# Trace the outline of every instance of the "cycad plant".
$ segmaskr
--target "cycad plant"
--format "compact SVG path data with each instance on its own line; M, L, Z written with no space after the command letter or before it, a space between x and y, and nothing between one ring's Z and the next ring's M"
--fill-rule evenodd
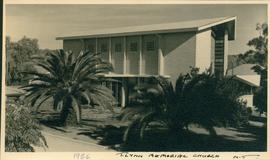
M53 108L61 111L60 116L60 123L65 124L67 119L72 115L76 117L76 122L80 124L81 118L81 106L82 102L89 104L93 101L98 101L101 106L111 108L114 101L111 91L107 88L101 85L101 81L110 80L102 78L102 74L109 72L113 69L111 64L100 59L98 54L92 54L89 52L82 52L77 56L71 52L66 52L62 50L58 50L58 51L51 53L45 58L34 58L33 60L37 66L41 67L44 71L40 70L32 72L26 72L26 74L34 75L34 77L31 81L31 83L23 87L27 92L26 99L37 111L41 105L49 99L53 97Z
M127 142L133 139L137 136L137 138L143 139L147 126L149 126L155 122L161 122L174 133L180 133L184 128L188 129L188 124L197 124L207 129L212 136L217 136L213 126L222 126L240 124L239 121L247 121L247 111L244 104L236 98L241 94L241 88L237 87L237 85L233 83L233 78L228 78L220 79L215 77L211 72L211 68L205 72L200 74L198 73L198 69L194 68L188 74L179 76L174 87L165 77L152 77L152 81L159 87L149 87L145 89L141 89L145 95L142 96L148 103L141 104L140 110L135 106L127 107L123 113L122 119L127 120L129 116L130 124L124 135L124 141ZM233 92L238 92L239 94L230 95L229 88Z

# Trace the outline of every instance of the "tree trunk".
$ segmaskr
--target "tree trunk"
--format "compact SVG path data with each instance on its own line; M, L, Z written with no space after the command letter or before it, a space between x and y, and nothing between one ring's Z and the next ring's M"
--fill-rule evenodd
M65 126L76 126L77 124L76 116L75 112L72 107L72 102L70 98L69 98L64 102L63 107L63 108L60 114L60 125Z

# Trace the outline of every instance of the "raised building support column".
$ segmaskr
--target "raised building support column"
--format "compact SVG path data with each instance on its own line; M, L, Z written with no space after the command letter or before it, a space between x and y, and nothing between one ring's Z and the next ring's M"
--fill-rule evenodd
M123 55L124 53L123 57L124 55L123 62L123 74L127 74L127 50L126 41L126 37L123 37Z
M83 52L81 51L85 52L86 48L84 39L80 39L81 44L82 46L82 50L79 52Z
M121 107L125 107L126 105L126 92L125 87L126 89L126 83L124 78L122 78L121 93Z
M158 41L157 45L158 51L158 74L160 75L164 75L164 58L162 50L162 39L161 35L157 35Z
M112 41L110 36L109 41L108 53L109 55L108 54L109 59L109 63L112 63Z
M97 55L98 51L98 41L96 37L95 39L95 52Z
M142 56L143 52L143 44L142 40L143 42L142 38L142 34L139 38L139 75L142 75L143 71L142 70L142 58L143 54Z
M225 76L227 72L228 60L228 32L229 31L225 30L224 37L224 74Z
M109 56L108 54L109 63L112 64L112 44L111 46L112 42L111 37L109 39L109 43L108 52ZM111 74L111 72L108 73Z

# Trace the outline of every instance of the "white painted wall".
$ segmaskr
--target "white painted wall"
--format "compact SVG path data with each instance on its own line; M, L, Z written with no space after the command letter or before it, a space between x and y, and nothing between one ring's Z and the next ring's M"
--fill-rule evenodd
M137 36L131 36L126 38L126 52L127 50L126 55L126 73L129 74L139 74L139 62L140 58L139 47L139 38L141 37ZM137 51L131 51L130 48L131 43L137 43Z
M157 75L158 73L158 61L157 44L157 37L153 35L146 35L148 36L143 36L142 51L142 67L141 65L142 70L142 74ZM147 51L147 48L146 43L150 41L154 41L155 45L155 50L153 51Z
M190 67L194 67L195 65L196 42L196 36L195 32L186 32L184 33L179 33L161 34L160 40L161 42L161 48L164 58L164 75L169 75L171 81L174 86L176 81L176 80L181 73L184 74L188 73L190 71Z
M196 48L195 63L195 67L199 68L200 69L199 71L200 73L203 72L210 67L211 63L211 30L206 30L208 31L201 32L196 34Z
M247 107L249 107L254 108L253 103L253 95L243 95L239 97L239 100L242 100L246 102L247 103Z
M115 73L119 74L123 74L124 66L124 41L123 37L118 37L116 38L111 38L111 62L113 66L114 70ZM120 52L116 52L115 49L116 44L121 44L121 50Z

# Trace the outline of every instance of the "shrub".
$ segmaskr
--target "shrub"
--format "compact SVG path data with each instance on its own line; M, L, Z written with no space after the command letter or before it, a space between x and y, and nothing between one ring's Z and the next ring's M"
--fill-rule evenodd
M47 144L45 138L42 134L40 130L40 127L38 123L32 116L29 109L23 105L20 105L17 103L9 101L7 104L6 111L6 115L5 146L5 150L8 152L33 152L34 150L33 146L46 147L47 147Z
M245 103L238 100L238 96L243 92L241 86L231 78L222 78L224 79L216 78L210 71L211 69L203 73L199 74L197 69L195 68L185 75L180 75L176 83L175 88L172 85L168 80L162 77L152 77L152 83L158 87L152 87L145 89L141 89L141 95L143 92L143 96L139 95L137 99L144 99L140 101L149 102L141 104L140 110L135 110L136 106L127 107L123 113L122 119L131 119L130 124L126 131L124 138L127 142L129 136L134 139L134 133L138 132L140 138L142 139L146 128L149 125L153 122L159 121L166 125L170 129L176 133L183 130L184 128L188 128L188 125L192 123L198 124L208 130L211 135L216 136L216 133L213 127L216 126L237 126L248 123L248 112ZM125 118L128 116L132 118Z

